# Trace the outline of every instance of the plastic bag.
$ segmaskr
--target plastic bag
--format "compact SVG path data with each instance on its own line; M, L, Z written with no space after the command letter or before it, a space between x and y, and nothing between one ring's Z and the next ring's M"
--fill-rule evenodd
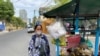
M67 38L68 42L68 44L67 48L72 48L78 46L80 42L81 38L81 36L79 35L73 35L75 36L71 36Z
M91 41L90 40L86 40L86 43L89 48L93 48L93 45Z
M66 41L66 37L63 36L59 38L59 45L62 46L66 46L67 45ZM52 39L51 43L52 42L53 45L54 43L56 46L56 39Z
M85 38L81 38L81 43L86 43L89 48L93 48L93 42L92 44L91 40L87 39L87 41Z
M57 21L59 22L56 22L53 24L49 26L47 26L47 29L51 36L55 39L57 39L61 36L65 35L66 33L66 31L62 25L61 22Z

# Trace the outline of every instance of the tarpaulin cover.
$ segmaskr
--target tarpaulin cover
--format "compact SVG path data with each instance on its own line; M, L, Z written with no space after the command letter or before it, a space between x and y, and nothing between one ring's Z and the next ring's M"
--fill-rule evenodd
M45 17L57 17L57 16L66 18L67 17L72 15L72 14L75 10L76 2L74 2L79 0L72 0L72 1L61 6L52 10L45 13L44 14ZM79 9L79 14L81 15L85 15L86 16L90 14L96 14L98 13L98 10L100 10L100 0L80 0ZM90 15L92 16L94 15Z

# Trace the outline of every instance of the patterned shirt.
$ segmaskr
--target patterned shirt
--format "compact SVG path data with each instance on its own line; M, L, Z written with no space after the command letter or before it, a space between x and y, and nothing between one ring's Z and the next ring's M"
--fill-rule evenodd
M32 38L29 43L29 49L28 50L29 51L29 56L39 56L40 53L38 49L36 49L37 45L38 47L41 47L40 44L47 44L49 46L49 44L48 41L46 41L46 40L42 39L43 35L42 35L39 37L36 36L35 43L34 42ZM47 54L46 56L49 56L50 49L45 49L46 48L45 45L43 45L44 46L45 51ZM36 34L34 34L35 36ZM32 37L33 38L33 37Z

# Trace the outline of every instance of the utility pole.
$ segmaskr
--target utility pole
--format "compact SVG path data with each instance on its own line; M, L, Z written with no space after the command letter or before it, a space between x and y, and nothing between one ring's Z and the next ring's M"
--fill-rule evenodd
M36 20L35 11L34 9L34 14L33 21L32 22L34 26L36 24Z
M31 23L31 19L29 19L29 25Z

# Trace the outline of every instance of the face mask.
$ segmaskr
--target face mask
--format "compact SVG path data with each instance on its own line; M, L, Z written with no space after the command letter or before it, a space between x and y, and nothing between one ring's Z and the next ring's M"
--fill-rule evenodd
M37 31L36 33L37 35L41 35L42 32L41 31Z

